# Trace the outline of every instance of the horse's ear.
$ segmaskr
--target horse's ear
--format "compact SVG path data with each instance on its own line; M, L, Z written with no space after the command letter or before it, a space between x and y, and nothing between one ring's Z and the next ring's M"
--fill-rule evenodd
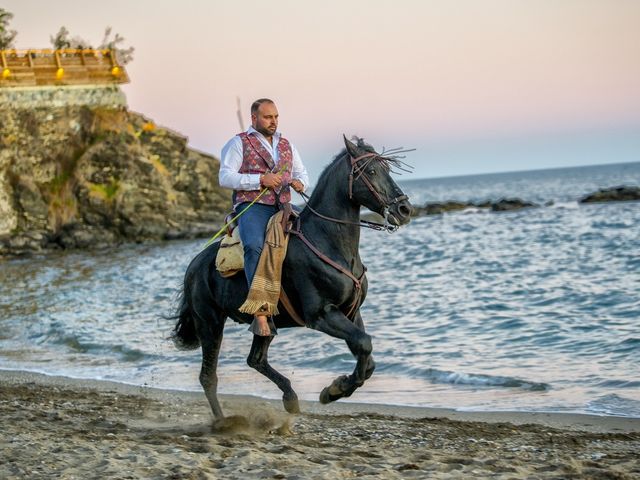
M347 151L352 158L357 158L359 155L359 150L357 146L354 143L347 139L347 137L343 134L344 141Z

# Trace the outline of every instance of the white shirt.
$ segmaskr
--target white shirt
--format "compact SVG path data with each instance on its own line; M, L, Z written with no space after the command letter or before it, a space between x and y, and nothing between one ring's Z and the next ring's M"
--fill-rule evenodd
M222 150L219 177L219 182L220 186L236 190L260 190L260 174L256 174L238 173L243 163L243 147L241 138L237 135L226 143ZM309 185L308 174L294 145L290 143L292 151L292 178L300 181L303 185L303 192ZM250 126L247 130L248 134L254 134L269 153L277 166L279 159L278 145L281 137L281 133L277 132L273 135L273 145L260 133Z

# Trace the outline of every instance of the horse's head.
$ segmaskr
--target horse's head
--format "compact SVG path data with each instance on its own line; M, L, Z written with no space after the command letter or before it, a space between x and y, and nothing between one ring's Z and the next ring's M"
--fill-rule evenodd
M351 171L349 179L349 195L352 200L383 216L391 225L400 226L409 223L412 210L412 207L407 197L391 177L391 166L399 161L392 156L386 157L378 153L360 138L357 144L350 141L345 137L344 139Z

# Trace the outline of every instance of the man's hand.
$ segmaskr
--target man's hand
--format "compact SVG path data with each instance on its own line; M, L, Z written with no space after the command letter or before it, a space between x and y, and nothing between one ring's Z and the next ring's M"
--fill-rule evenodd
M279 188L282 182L282 174L266 173L261 176L260 181L262 187L272 188L276 189Z
M303 191L304 190L304 186L302 182L296 179L295 179L290 182L290 186L297 192L299 193Z

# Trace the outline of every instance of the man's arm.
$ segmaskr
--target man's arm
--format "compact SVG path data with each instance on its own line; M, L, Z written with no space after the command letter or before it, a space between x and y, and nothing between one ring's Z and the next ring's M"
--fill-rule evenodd
M298 191L295 187L294 181L299 181L302 185L301 191L305 191L309 184L309 180L307 171L295 146L291 144L293 160L292 173L292 187Z
M219 183L221 187L237 190L261 190L260 179L260 174L242 174L238 172L242 166L243 156L242 140L236 135L223 147L221 156L219 178Z

